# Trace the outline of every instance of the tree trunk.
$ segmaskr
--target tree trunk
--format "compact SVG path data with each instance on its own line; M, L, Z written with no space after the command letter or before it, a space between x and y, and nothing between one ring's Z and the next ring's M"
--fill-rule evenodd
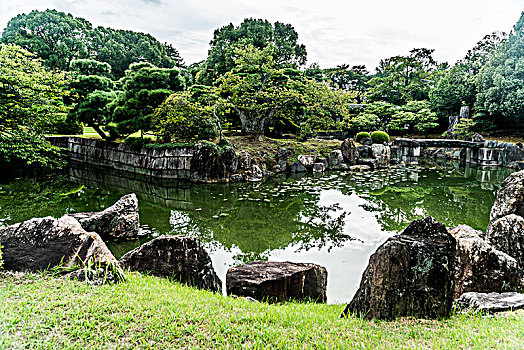
M107 137L107 136L101 129L98 125L94 124L87 124L91 127L103 138L101 139L106 139Z
M260 116L247 115L243 112L239 112L239 116L241 121L242 132L243 134L260 135L264 133L266 121L273 116L275 112L271 111L268 115Z

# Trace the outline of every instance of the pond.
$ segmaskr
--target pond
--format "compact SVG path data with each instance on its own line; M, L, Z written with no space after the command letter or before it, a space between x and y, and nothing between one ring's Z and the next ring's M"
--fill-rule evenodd
M80 168L70 168L67 172L35 178L0 179L0 226L49 215L59 217L67 213L87 211L99 211L111 205L124 194L134 192L138 195L141 226L139 239L107 242L108 246L118 259L126 252L161 234L181 234L198 236L210 254L217 274L224 281L228 267L258 260L312 262L326 267L328 271L328 303L343 303L350 300L357 288L370 256L385 239L403 230L412 220L431 215L448 226L466 224L485 231L496 191L503 180L511 171L504 168L487 169L461 168L456 164L440 165L431 163L423 166L407 167L395 167L385 170L361 173L339 172L320 175L278 176L261 183L224 184L207 185L186 183L170 184L155 184L139 179L131 179Z

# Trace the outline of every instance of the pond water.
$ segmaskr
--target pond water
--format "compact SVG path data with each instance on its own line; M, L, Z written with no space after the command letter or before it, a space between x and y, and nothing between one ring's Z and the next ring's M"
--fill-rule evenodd
M502 168L480 170L473 168L462 169L452 164L445 165L428 164L424 166L391 168L387 170L361 173L342 172L311 176L275 177L263 183L249 183L225 185L202 185L186 183L168 185L155 184L138 179L130 179L84 169L70 168L67 172L35 178L0 179L0 226L49 215L59 217L66 213L102 210L111 205L124 194L134 192L138 195L141 225L139 239L107 242L108 246L117 258L126 252L161 234L181 234L198 236L210 254L217 274L224 281L228 267L256 260L311 262L327 267L328 273L328 303L343 303L350 300L357 288L370 256L385 239L403 230L412 220L430 215L449 226L465 224L485 231L496 191L503 180L512 171Z

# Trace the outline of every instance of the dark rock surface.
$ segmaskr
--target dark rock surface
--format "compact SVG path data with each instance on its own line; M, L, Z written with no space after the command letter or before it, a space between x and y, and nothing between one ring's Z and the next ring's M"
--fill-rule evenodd
M361 139L360 144L363 145L367 146L371 146L373 143L372 139L368 137Z
M496 220L507 215L513 214L524 217L524 171L519 171L508 176L501 185L490 213L490 223L488 226L488 230L487 234L489 237L489 233L492 223Z
M344 159L341 150L334 150L329 154L328 161L328 165L330 169L335 170L346 170L348 166L344 163Z
M135 194L128 194L119 199L115 204L100 212L76 213L68 214L77 220L86 231L95 232L102 236L108 236L118 238L126 238L137 237L139 230L139 223L138 200Z
M191 160L190 172L190 180L196 182L212 182L221 181L219 182L227 181L229 175L226 168L226 164L216 148L206 144L198 143L194 146L193 156Z
M221 290L221 282L214 271L210 257L204 249L197 238L178 235L176 236L162 235L125 254L120 260L121 264L125 267L133 271L148 273L158 276L165 277L170 277L177 281L196 287L217 292Z
M284 172L287 171L288 165L288 159L294 155L294 149L290 148L280 148L276 156L276 161L279 167L280 167L280 171Z
M342 316L352 313L368 319L393 319L399 316L413 315L425 318L436 318L448 316L451 310L453 298L455 265L456 241L449 233L444 225L435 221L431 216L421 220L415 220L401 233L390 238L376 250L370 258L368 266L363 274L360 286L354 297L344 310Z
M357 147L356 146L353 139L345 139L341 145L341 149L340 149L345 162L349 165L355 165L357 161L358 155Z
M482 293L470 292L463 294L459 299L455 300L453 305L456 309L464 311L482 311L490 313L512 310L515 310L524 308L524 294L512 292L504 293Z
M498 249L515 258L520 267L524 268L524 218L518 215L510 214L495 220L494 222L490 223L490 229L486 236L488 242Z
M370 146L364 145L362 145L357 147L358 154L358 158L371 158L372 156L372 150Z
M226 168L226 171L231 174L235 173L238 169L238 164L239 162L238 157L235 151L232 147L226 147L222 155L222 158Z
M454 298L460 297L463 293L470 292L506 292L519 290L520 286L520 277L516 260L507 254L500 251L481 238L484 234L466 225L461 225L449 230L451 234L457 241L457 249L455 267L455 281Z
M118 266L118 262L97 233L85 231L76 219L67 216L57 219L50 217L36 218L0 229L0 241L4 247L2 249L5 270L22 271L37 271L60 266L67 267L82 266L89 261L112 264Z
M238 157L238 169L247 170L251 168L251 161L250 157L248 153L244 151L240 151Z
M326 169L326 165L325 167L324 163L315 163L313 166L313 170L312 168L313 173L321 173L325 171Z
M290 165L289 169L291 173L296 173L307 172L307 170L305 166L299 161L296 162Z
M285 262L274 262L256 261L239 267L233 267L228 270L226 278L227 294L254 298L259 301L278 302L290 300L313 300L319 302L326 302L327 272L325 268L314 264Z

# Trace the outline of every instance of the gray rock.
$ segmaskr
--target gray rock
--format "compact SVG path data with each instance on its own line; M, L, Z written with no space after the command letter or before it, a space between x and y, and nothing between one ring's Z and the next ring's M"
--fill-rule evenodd
M193 156L191 160L190 170L190 180L194 182L223 182L227 181L229 173L228 172L224 160L215 147L213 147L207 144L197 143L193 148Z
M76 219L69 216L64 216L58 219L50 217L36 218L0 229L0 241L4 247L2 249L5 270L22 271L38 271L60 266L64 267L83 266L89 262L103 263L111 264L118 267L120 265L97 233L85 231Z
M342 151L340 150L333 150L329 155L328 159L328 163L329 167L333 169L337 169L341 163L342 165L344 161L344 159L342 155Z
M294 149L292 148L280 148L276 156L277 165L281 166L280 167L280 171L284 172L287 170L288 164L288 159L294 155Z
M322 163L315 163L313 166L313 170L312 168L313 173L323 173L326 169L325 165Z
M326 302L327 270L323 267L315 264L284 262L271 262L257 261L238 267L233 267L228 270L226 277L227 294L254 298L259 301L278 302L290 300L296 300Z
M251 161L250 157L248 153L244 151L240 151L238 157L238 169L247 170L251 168Z
M376 159L369 158L365 158L363 159L358 159L358 165L364 165L368 166L373 170L377 168L378 168L378 160Z
M358 154L358 158L371 158L372 156L372 151L370 146L364 145L362 145L357 147Z
M289 167L291 173L296 173L307 172L307 170L301 162L298 161L294 163Z
M362 145L371 146L373 143L372 139L367 137L362 139L361 138L360 144Z
M325 169L328 169L329 164L327 159L325 158L320 158L320 157L316 159L316 163L320 163L323 164Z
M511 310L515 310L524 308L524 294L514 293L516 292L500 293L482 293L470 292L463 294L459 299L455 300L453 305L456 309L467 312L472 311L480 311L492 313Z
M358 155L357 149L353 139L345 139L341 145L341 151L345 162L349 165L355 165L357 161Z
M264 174L262 170L259 166L255 164L255 165L252 166L252 171L253 177L257 178L261 178L265 175Z
M508 215L513 214L524 217L524 171L519 171L508 176L503 182L498 192L490 213L490 222L487 229L487 236L489 236L492 224L498 219Z
M390 151L390 147L386 145L377 144L373 144L371 148L372 148L372 153L373 157L377 160L377 167L380 168L385 168L389 167L391 155Z
M121 264L128 269L145 273L150 273L157 276L173 278L175 281L179 281L188 285L217 292L221 290L221 282L213 268L211 259L200 243L198 238L178 235L174 236L162 235L125 254L120 260Z
M470 292L502 292L515 291L520 289L520 277L516 260L510 256L500 251L481 238L483 233L472 228L466 225L461 225L449 230L450 234L457 240L457 247L455 267L455 281L454 298L460 297L463 293Z
M227 173L235 173L238 169L238 163L239 163L237 154L236 153L232 147L226 147L223 153L222 154L222 158L224 162L226 169Z
M444 225L435 221L431 216L421 220L415 220L401 233L390 238L376 250L370 258L368 266L363 274L360 286L355 295L342 314L343 317L351 313L369 319L393 319L400 316L414 315L419 317L430 318L446 317L450 313L453 299L455 264L456 241L449 233Z
M76 219L86 231L95 232L104 237L125 238L137 237L139 230L139 223L138 200L134 193L123 196L113 205L100 212L93 212L68 214Z
M317 156L315 155L299 155L298 158L298 160L306 169L311 170L312 170L313 166L316 162Z
M487 240L495 247L500 250L515 258L520 267L524 267L524 218L515 214L511 214L503 217L499 218L490 224L490 229L486 236Z
M230 182L231 182L235 183L244 181L244 178L242 174L234 174L230 175Z
M475 142L485 142L485 140L483 136L478 133L475 133L472 138L472 141Z
M359 172L370 171L371 169L371 167L367 165L354 165L349 167L349 170L353 172Z

